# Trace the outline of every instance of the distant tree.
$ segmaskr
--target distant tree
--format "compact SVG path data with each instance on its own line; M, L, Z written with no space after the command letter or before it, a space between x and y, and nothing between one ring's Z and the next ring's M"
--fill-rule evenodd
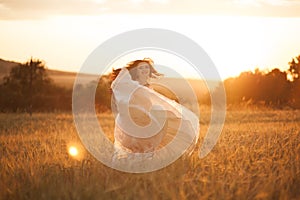
M288 63L289 65L288 73L291 75L292 79L292 81L296 81L300 79L300 55L296 57L296 60L293 58L291 62Z
M46 70L44 62L40 60L35 60L31 58L28 62L18 65L11 70L8 76L4 77L3 83L1 87L4 92L5 89L5 94L2 94L1 99L13 110L26 110L32 115L33 104L40 104L38 101L43 99L40 97L47 93L47 91L51 90L51 85L52 81L48 76Z
M250 71L248 72L243 72L237 77L228 79L224 82L227 95L227 99L228 103L235 103L248 102L252 101L255 102L260 100L260 91L259 86L261 83L262 75L263 77L262 73L257 70L254 73Z
M241 103L243 102L255 104L263 102L267 105L279 107L283 106L288 103L289 99L290 85L287 79L287 73L285 73L276 68L269 72L264 73L256 69L254 73L252 72L242 72L238 77L234 78L227 79L224 83L227 95L227 99L228 103Z
M278 106L282 106L288 102L289 84L288 80L287 79L287 73L285 72L280 71L279 69L275 68L264 76L262 88L263 89L262 93L264 93L263 98L267 104L272 105Z
M290 93L289 97L291 106L295 108L300 108L300 55L295 58L294 60L294 57L290 63L289 61L289 65L288 74L289 74L291 78L290 89Z

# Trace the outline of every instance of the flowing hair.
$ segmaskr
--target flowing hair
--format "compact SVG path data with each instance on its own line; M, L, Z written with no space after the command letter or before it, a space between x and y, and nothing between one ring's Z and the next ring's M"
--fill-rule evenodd
M137 80L137 67L139 64L144 62L149 64L150 68L150 72L149 77L152 78L157 78L163 75L163 74L157 72L153 65L154 65L154 63L152 59L148 58L144 58L143 60L137 60L129 62L125 67L126 68L127 68L131 76L132 80ZM110 77L112 83L116 78L122 69L123 68L119 68L117 69L113 69ZM112 94L112 108L113 112L118 112L115 102L115 98L111 88L110 90ZM149 84L144 85L148 87L149 87Z
M154 63L152 59L148 58L144 58L143 60L137 60L129 62L125 67L126 68L127 68L131 76L132 80L137 80L137 68L136 68L139 64L144 62L148 64L150 67L150 78L156 78L160 76L162 76L162 74L157 72L157 70L153 67ZM119 69L113 69L112 73L111 74L111 81L115 80L122 68L117 68Z

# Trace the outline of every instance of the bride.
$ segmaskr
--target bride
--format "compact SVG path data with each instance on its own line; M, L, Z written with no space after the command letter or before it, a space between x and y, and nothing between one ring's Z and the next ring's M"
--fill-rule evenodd
M114 165L121 165L129 161L132 165L143 164L147 160L156 160L158 162L181 156L189 147L193 147L197 143L199 132L199 121L197 116L186 108L174 101L169 99L150 88L149 79L161 76L154 68L152 59L144 59L142 60L136 60L129 63L124 68L113 70L112 77L113 81L111 85L112 93L112 107L115 117L114 142L114 154L112 160Z

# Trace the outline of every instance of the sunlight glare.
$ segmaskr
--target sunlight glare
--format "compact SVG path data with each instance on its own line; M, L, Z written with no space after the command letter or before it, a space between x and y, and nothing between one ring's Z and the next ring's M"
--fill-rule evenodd
M69 148L69 154L74 157L78 155L78 149L76 147L72 146L70 147Z

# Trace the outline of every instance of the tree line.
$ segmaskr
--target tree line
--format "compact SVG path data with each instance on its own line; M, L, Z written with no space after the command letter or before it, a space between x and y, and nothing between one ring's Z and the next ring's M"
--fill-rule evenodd
M72 111L72 89L68 89L63 87L57 86L52 79L48 76L44 61L32 58L25 63L19 64L10 70L10 74L4 77L0 85L0 112L27 112L31 114L34 112ZM263 72L257 69L253 72L243 72L238 77L226 79L224 83L227 99L227 104L245 104L262 105L274 107L287 107L300 109L300 55L288 63L290 68L284 72L276 68L268 72ZM99 79L95 97L95 106L97 111L106 111L111 109L111 92L109 88L111 83L110 75L104 75ZM88 83L87 85L79 85L80 89L79 95L84 96L87 87L91 87Z
M226 79L224 82L227 98L227 104L239 104L244 103L256 105L262 105L279 108L287 107L294 108L300 108L300 55L288 63L289 67L287 71L282 71L276 68L268 72L263 72L257 69L253 72L250 71L241 73L238 77Z

